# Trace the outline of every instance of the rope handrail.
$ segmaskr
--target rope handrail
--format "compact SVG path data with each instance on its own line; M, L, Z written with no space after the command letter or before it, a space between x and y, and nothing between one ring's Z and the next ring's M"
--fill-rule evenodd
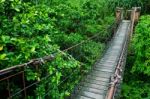
M53 55L48 55L50 56L45 56L42 58L33 59L26 63L25 63L18 65L12 66L8 68L0 70L0 75L4 75L3 74L11 72L13 69L19 68L30 65L31 64L33 64L34 65L43 63L43 61L46 62L44 61L49 61L54 59L56 57Z
M123 46L122 51L122 53L120 55L119 60L116 66L115 72L113 76L113 80L112 78L110 84L110 89L108 91L108 95L106 99L114 99L111 97L114 97L115 91L114 93L115 89L117 83L118 84L121 79L121 77L120 73L122 72L122 68L121 68L123 60L124 55L127 45L128 40L126 36L126 39Z
M128 47L128 43L131 37L132 37L133 27L134 29L135 18L135 14L137 10L137 9L141 9L139 7L135 7L130 11L132 11L131 18L131 25L127 28L129 28L128 34L130 35L127 36L122 49L122 53L120 55L119 60L116 66L115 71L110 83L110 86L107 93L106 98L107 99L114 99L116 92L117 88L117 84L119 84L122 79L121 74L123 72L122 68L122 64L124 61L123 62L124 58L124 54L126 53L126 49L128 49L125 47Z

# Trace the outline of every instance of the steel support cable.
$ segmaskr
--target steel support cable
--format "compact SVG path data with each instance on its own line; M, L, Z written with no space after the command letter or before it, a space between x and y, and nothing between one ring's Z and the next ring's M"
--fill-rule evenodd
M37 81L33 83L21 90L10 96L9 98L11 98L17 95L27 89L28 89L33 86L36 85L50 77L52 74L50 74L48 75L40 80L41 81Z
M9 76L2 79L0 79L0 83L2 81L10 78L20 74L24 72L25 71L21 71L19 72Z

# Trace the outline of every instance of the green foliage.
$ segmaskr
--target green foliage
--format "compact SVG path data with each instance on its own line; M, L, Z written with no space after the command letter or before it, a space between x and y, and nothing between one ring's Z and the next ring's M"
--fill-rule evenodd
M150 40L150 16L148 15L146 16L142 16L140 21L136 28L135 34L133 40L133 45L135 53L135 61L132 71L135 72L143 73L149 75L150 75L150 67L149 69L150 65L150 42L149 44Z
M49 54L55 51L59 48L57 45L51 45L51 40L48 35L43 36L41 37L42 36L37 36L33 38L28 38L30 39L26 38L20 37L19 38L7 36L6 35L2 35L0 38L0 42L1 46L3 49L2 48L0 52L1 54L1 62L0 60L1 68L0 66L1 70L2 68L6 68L6 67L18 64L25 62L30 59L37 57L41 57Z
M40 83L32 87L27 91L27 95L28 99L50 99L64 99L64 97L68 97L73 90L75 86L79 81L84 74L88 72L88 71L96 60L101 55L104 48L106 42L111 35L111 32L108 32L106 27L110 26L114 20L111 13L109 15L109 10L107 11L105 10L109 8L105 1L106 0L97 0L93 2L92 0L83 0L78 3L74 3L73 0L66 0L65 2L62 0L4 0L0 0L0 26L1 24L0 33L0 69L2 69L15 65L24 63L32 59L41 57L52 54L57 53L56 57L53 61L37 66L33 66L31 65L25 68L25 81L27 85L29 85L37 81L41 81ZM11 93L14 93L22 89L21 81L17 78L15 78L10 81L12 88ZM86 41L85 43L78 46L66 52L65 53L61 51L67 48L82 42L82 41ZM13 98L17 99L22 98L24 94L19 94ZM89 37L93 36L96 34L100 34L95 38L88 41ZM5 82L0 82L0 85L6 88L7 86ZM0 88L0 93L4 98L8 97L2 95L4 88ZM51 75L48 78L44 79L47 75Z
M149 91L150 83L150 67L149 69L150 65L149 63L150 59L150 24L150 16L148 15L144 15L146 16L141 16L140 20L135 29L135 33L133 37L132 41L129 48L129 54L127 60L126 70L125 71L124 82L122 90L122 94L121 99L149 99L150 97L150 89Z
M150 1L148 0L108 0L109 4L109 6L113 9L115 9L117 5L117 7L123 7L125 9L131 9L133 7L141 7L142 9L142 13L150 13Z
M121 99L149 99L150 97L150 92L149 94L150 90L150 88L149 90L150 85L143 82L135 81L133 81L128 84L124 84L122 90L123 90Z

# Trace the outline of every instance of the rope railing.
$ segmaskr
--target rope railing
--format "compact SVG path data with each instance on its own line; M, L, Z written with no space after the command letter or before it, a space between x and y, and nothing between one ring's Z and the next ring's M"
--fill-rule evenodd
M53 60L55 57L53 54L51 55L42 57L42 58L33 59L26 63L25 63L18 65L12 66L8 68L0 70L0 75L7 74L5 73L13 72L11 71L17 68L21 68L32 64L33 65L41 64L47 61Z
M47 56L42 57L40 58L32 59L29 61L25 63L9 67L10 68L7 68L0 70L0 82L5 81L7 81L7 89L6 89L8 92L8 99L12 99L14 97L20 95L18 94L23 94L24 97L27 98L27 90L34 86L37 86L44 81L47 80L45 83L46 83L50 82L46 79L49 79L51 76L52 75L56 73L55 71L53 74L48 74L40 79L41 80L34 80L34 82L28 85L26 82L25 74L26 70L26 68L31 68L31 67L36 69L36 71L37 73L40 66L38 65L43 65L50 61L54 60L59 54L64 55L65 55L66 52L78 47L86 43L88 43L88 41L92 40L98 37L99 37L100 33L99 33L95 35L88 38L88 39L81 41L81 42L70 47L61 51L51 54ZM19 88L21 89L17 91L13 93L9 90L12 90L10 82L11 82L10 79L14 77L19 77L20 81L21 79L22 84L22 88ZM57 86L59 86L63 83L73 75L77 69L75 69L71 74L63 79L64 80L60 82ZM49 88L44 96L45 98L49 93L51 89L52 91L52 88ZM110 25L107 29L107 30L111 28L113 28L113 27L115 24L114 23ZM80 63L81 65L83 64L81 63ZM59 71L59 69L56 70ZM73 56L68 56L71 57Z
M114 74L111 78L110 84L107 95L106 94L106 99L115 99L115 96L118 89L118 86L122 80L122 76L124 67L123 66L125 62L125 59L124 58L126 57L128 45L129 42L131 37L132 37L133 30L135 21L137 21L139 17L137 12L138 10L140 14L140 12L139 7L136 7L132 8L131 18L130 21L131 19L131 24L129 25L128 30L129 30L127 35L129 36L126 36L126 39L123 46L122 51L120 55L119 60L116 66L116 68Z
M127 50L127 44L128 38L127 37L129 36L127 36L122 49L122 54L121 52L120 57L116 67L114 75L111 77L110 87L107 99L114 99L116 90L118 89L116 89L117 85L118 84L120 84L118 83L122 80L122 76L121 75L123 71L122 68L123 70L122 66L124 61L124 56L126 51L124 50Z

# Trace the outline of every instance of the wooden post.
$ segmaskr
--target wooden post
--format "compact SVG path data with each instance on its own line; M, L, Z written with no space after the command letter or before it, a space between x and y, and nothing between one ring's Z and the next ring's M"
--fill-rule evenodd
M132 10L127 10L126 20L131 20L131 16Z
M135 21L135 17L136 7L132 7L131 18L131 27L130 34L130 38L132 38L132 34L134 26Z
M132 38L132 34L134 26L134 25L139 19L141 8L139 7L134 7L132 8L131 17L131 28L130 35L131 37L129 38Z
M123 9L118 7L116 9L116 22L118 25L123 18Z
M135 16L135 22L137 23L139 19L141 10L141 7L137 7L136 9Z

